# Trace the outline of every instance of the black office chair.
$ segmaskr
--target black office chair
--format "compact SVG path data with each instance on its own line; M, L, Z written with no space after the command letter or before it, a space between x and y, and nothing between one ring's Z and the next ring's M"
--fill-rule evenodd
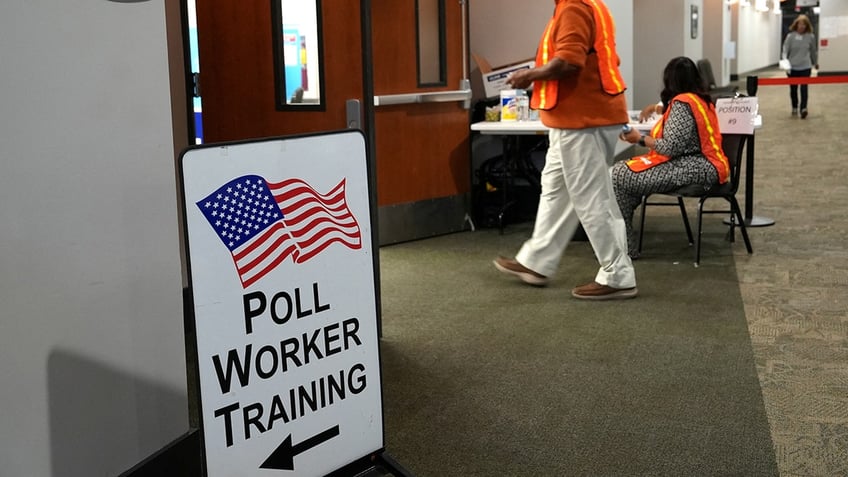
M730 176L727 182L705 191L701 185L688 185L671 192L659 194L653 194L643 197L641 208L641 221L638 245L638 250L641 254L645 226L646 210L648 205L667 206L679 206L690 245L695 244L695 267L699 266L700 259L702 228L702 218L704 214L730 214L730 227L727 238L731 242L735 242L735 227L739 225L748 253L753 253L746 227L736 195L739 184L743 153L746 143L750 136L741 134L722 134L722 147L730 165ZM685 197L698 198L698 215L697 240L693 240L693 236L684 202ZM730 209L714 210L704 210L704 203L710 198L721 198L727 201ZM677 202L652 202L648 199L656 195L672 196L677 198Z
M734 85L722 86L717 86L711 63L708 59L702 59L697 61L697 66L702 77L706 83L709 93L713 98L714 100L721 97L732 97L737 93L738 87Z

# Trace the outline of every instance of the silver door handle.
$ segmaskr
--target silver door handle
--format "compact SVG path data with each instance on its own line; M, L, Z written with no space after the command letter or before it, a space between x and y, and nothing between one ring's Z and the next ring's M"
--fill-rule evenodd
M460 101L464 102L470 100L472 93L471 89L463 89L459 90L434 92L398 94L374 96L374 106L380 106L423 103L446 102Z
M348 99L346 102L346 117L347 127L351 129L362 129L361 124L361 102L357 99Z

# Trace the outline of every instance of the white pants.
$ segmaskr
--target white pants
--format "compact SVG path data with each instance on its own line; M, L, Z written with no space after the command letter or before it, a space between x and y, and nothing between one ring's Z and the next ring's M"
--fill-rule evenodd
M582 224L600 265L595 282L617 288L628 288L636 286L635 271L627 251L625 224L616 200L609 171L613 161L616 141L621 130L619 125L607 127L571 130L551 129L549 133L549 147L541 179L542 190L532 237L523 244L515 258L519 263L545 276L552 276L558 267L561 257L578 226Z

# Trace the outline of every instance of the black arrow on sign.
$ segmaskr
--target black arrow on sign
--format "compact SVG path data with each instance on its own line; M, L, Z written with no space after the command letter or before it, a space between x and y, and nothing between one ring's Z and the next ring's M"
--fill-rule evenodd
M284 440L263 463L259 468L277 470L294 470L294 457L339 435L339 426L337 425L301 442L292 446L292 438L290 433Z

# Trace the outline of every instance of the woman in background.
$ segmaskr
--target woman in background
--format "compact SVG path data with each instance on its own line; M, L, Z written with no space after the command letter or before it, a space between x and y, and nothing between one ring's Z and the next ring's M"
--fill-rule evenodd
M695 63L687 57L676 57L668 63L663 73L663 89L660 93L662 116L649 135L644 136L636 129L621 134L620 139L650 149L646 154L616 163L611 170L614 192L626 226L628 251L632 260L638 258L638 245L632 222L635 208L641 203L642 197L654 193L670 192L686 185L699 184L706 190L729 179L729 162L721 148L722 141L715 109L702 77Z
M792 23L789 28L789 32L784 40L782 50L782 57L790 62L791 68L786 74L790 77L810 77L813 67L818 70L816 40L811 22L806 15L799 15ZM792 111L792 115L799 115L799 105L801 119L807 118L808 84L800 84L800 105L798 95L799 85L792 84L790 88L790 95Z

